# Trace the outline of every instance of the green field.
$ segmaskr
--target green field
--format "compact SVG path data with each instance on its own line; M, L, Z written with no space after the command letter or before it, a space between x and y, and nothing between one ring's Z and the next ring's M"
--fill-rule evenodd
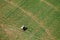
M60 0L0 0L0 40L60 40ZM29 28L25 31L23 31L19 28L23 25L25 25L25 26Z

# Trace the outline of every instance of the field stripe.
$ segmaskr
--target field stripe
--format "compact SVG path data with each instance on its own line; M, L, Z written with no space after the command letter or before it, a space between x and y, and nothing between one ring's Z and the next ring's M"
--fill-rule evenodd
M8 30L6 26L8 25L3 24L5 25L1 24L0 25L2 29L3 27L3 29L8 36L8 37L12 39L9 40L14 39L15 35L13 33L9 28Z
M43 2L49 6L55 9L55 10L59 10L57 7L50 3L44 0L39 0L42 2Z
M4 0L12 5L17 7L29 16L37 23L38 23L39 26L43 28L50 38L51 40L55 40L55 39L51 34L49 30L50 29L48 29L44 27L44 23L41 21L39 22L37 17L35 16L31 13L18 6L17 4L12 2L11 0L10 2L6 0Z
M16 40L17 37L21 38L23 37L22 36L21 33L22 35L20 28L17 28L16 30L16 25L15 24L11 25L4 24L0 24L0 26L5 32L8 36L9 39L12 40ZM9 28L10 25L12 28ZM21 37L20 37L20 36L21 36Z

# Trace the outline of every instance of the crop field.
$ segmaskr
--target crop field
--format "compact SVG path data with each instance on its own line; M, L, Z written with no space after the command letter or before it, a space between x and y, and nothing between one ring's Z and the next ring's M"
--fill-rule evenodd
M0 0L0 40L60 40L60 0ZM26 31L21 30L21 26L24 25L28 28Z

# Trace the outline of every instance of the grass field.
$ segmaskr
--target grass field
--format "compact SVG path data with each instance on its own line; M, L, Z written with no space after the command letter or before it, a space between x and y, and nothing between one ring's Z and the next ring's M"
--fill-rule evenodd
M60 40L60 0L0 0L0 40ZM25 26L29 28L25 31L23 31L19 28L23 25L25 25Z

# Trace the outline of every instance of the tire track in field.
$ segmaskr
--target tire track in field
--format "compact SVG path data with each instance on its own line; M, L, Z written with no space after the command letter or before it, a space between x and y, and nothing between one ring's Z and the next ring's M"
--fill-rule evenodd
M26 14L32 18L36 23L38 23L39 26L44 29L47 34L50 38L51 40L55 40L55 39L51 34L49 30L50 29L45 28L44 26L44 22L41 21L39 22L38 18L31 13L18 6L17 4L12 2L11 0L10 2L6 0L5 1L12 5L17 7L21 10Z
M21 37L22 36L21 34L22 34L20 28L18 28L16 29L16 25L14 24L13 25L7 25L7 24L0 24L0 26L5 32L8 35L8 37L10 40L16 40L17 37L23 38ZM9 26L11 26L12 28L9 28ZM13 26L13 27L12 26Z
M0 26L5 32L8 36L8 37L12 39L9 40L14 39L15 35L13 33L10 29L7 29L7 25L5 24L0 24Z
M43 2L49 6L55 9L56 10L60 10L52 4L44 0L39 0L42 2Z

